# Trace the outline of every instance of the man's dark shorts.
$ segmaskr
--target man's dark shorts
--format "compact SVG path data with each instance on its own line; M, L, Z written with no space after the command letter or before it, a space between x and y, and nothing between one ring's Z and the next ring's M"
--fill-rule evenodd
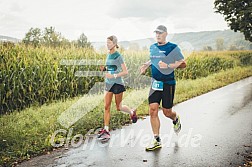
M173 106L173 102L175 90L175 85L171 85L167 84L164 83L163 87L163 91L161 91L153 90L151 87L149 94L149 99L148 97L149 104L154 103L158 103L160 106L161 99L162 101L162 107L168 109L172 108Z

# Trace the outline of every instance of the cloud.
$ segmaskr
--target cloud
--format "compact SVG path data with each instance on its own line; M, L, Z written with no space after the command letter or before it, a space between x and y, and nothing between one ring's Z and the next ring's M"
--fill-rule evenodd
M120 18L129 18L131 17L146 18L150 19L153 18L166 16L163 14L169 14L170 12L171 11L165 9L169 9L167 7L167 0L166 3L162 5L159 5L157 4L161 4L165 2L165 0L160 0L159 2L155 1L151 1L137 0L138 1L130 0L126 0L128 1L123 0L119 0L114 4L113 9L108 12L108 13L111 17Z
M155 23L156 25L161 24L166 25L169 30L169 32L173 33L191 31L197 31L222 29L227 27L224 20L220 18L222 17L214 12L214 0L197 0L193 1L181 0L160 0L156 1L150 0L136 0L138 1L130 0L119 0L114 3L113 10L109 11L108 15L114 18L122 19L139 18L140 23L145 25L145 29L148 29L149 34L151 32L150 29L153 29Z
M23 11L25 9L18 3L12 3L10 7L10 10L13 12L18 13Z
M159 0L155 1L151 0L108 0L104 1L100 0L85 1L81 0L35 0L25 0L21 1L17 0L0 0L0 29L1 35L9 35L14 37L23 38L26 32L32 27L37 27L43 29L48 26L52 26L64 36L69 39L77 39L82 32L86 34L91 41L103 41L108 35L115 34L122 40L128 40L152 37L154 37L153 32L157 25L162 24L167 26L169 32L173 33L191 31L198 31L216 29L222 29L226 28L225 22L221 15L214 14L213 5L213 0L197 0L193 1L181 0Z
M27 32L30 27L29 28L30 23L17 16L10 14L4 14L0 12L0 22L1 22L0 26L0 30L1 34L0 35L5 35L21 39L22 38L24 37L25 32Z
M169 0L171 1L163 0L154 1L152 0L136 0L138 1L132 0L119 0L114 4L113 9L108 13L111 17L120 18L126 18L133 17L146 18L151 19L160 17L185 16L198 15L199 10L200 11L204 11L205 10L201 8L209 7L209 5L207 1L197 1L175 0Z

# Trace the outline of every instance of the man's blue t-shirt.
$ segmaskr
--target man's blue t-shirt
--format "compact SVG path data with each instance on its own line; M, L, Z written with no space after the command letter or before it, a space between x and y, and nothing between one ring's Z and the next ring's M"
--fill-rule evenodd
M158 81L163 81L163 82L171 85L175 85L176 83L174 73L174 69L169 68L167 69L160 69L158 64L160 60L167 64L175 63L175 61L179 61L183 59L184 59L184 57L180 49L176 44L169 42L164 45L160 45L160 46L156 43L150 46L150 54L151 66L152 78Z

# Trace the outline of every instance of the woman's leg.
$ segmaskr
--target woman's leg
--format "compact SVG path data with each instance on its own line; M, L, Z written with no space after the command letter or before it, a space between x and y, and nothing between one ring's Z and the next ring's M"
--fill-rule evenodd
M121 111L125 112L129 114L131 114L131 110L128 106L124 105L122 105L123 92L119 94L115 94L115 100L117 111Z
M110 111L111 103L113 95L113 93L111 92L107 92L107 91L105 92L104 105L105 109L104 114L104 126L109 126L110 118Z

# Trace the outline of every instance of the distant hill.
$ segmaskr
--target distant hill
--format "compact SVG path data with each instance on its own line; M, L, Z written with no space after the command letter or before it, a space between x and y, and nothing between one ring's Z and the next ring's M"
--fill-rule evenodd
M225 30L223 31L213 31L191 32L183 33L169 34L168 37L168 41L179 44L179 45L182 49L189 50L202 50L205 46L209 46L213 48L214 50L216 47L216 39L222 38L224 41L224 45L227 50L232 45L234 45L239 48L242 47L245 49L251 49L252 43L248 41L246 41L242 33L231 31L233 30ZM130 47L131 44L135 44L139 46L138 47L142 48L147 47L148 49L150 45L156 41L152 38L148 38L144 39L129 41L123 41L119 42L119 45L126 49ZM103 48L106 46L104 42L93 42L92 45L97 49Z
M22 40L20 40L16 38L5 36L0 35L0 41L4 42L8 41L16 43L20 42Z
M236 46L236 48L251 49L252 49L252 43L244 39L244 35L243 34L239 32L235 32L231 30L222 30L224 31L218 30L220 31L210 31L194 32L180 33L172 34L168 34L168 41L178 44L183 50L201 50L205 47L208 46L214 49L216 49L216 39L222 38L224 41L224 46L227 51L230 47L232 45ZM151 38L145 38L147 39L143 39L128 41L120 41L119 44L122 47L126 49L131 48L138 50L139 49L148 49L151 44L155 42L155 39ZM3 41L10 41L16 43L21 41L22 40L16 38L5 36L0 35L0 42ZM102 49L106 49L106 43L104 42L92 42L93 47L98 50Z

